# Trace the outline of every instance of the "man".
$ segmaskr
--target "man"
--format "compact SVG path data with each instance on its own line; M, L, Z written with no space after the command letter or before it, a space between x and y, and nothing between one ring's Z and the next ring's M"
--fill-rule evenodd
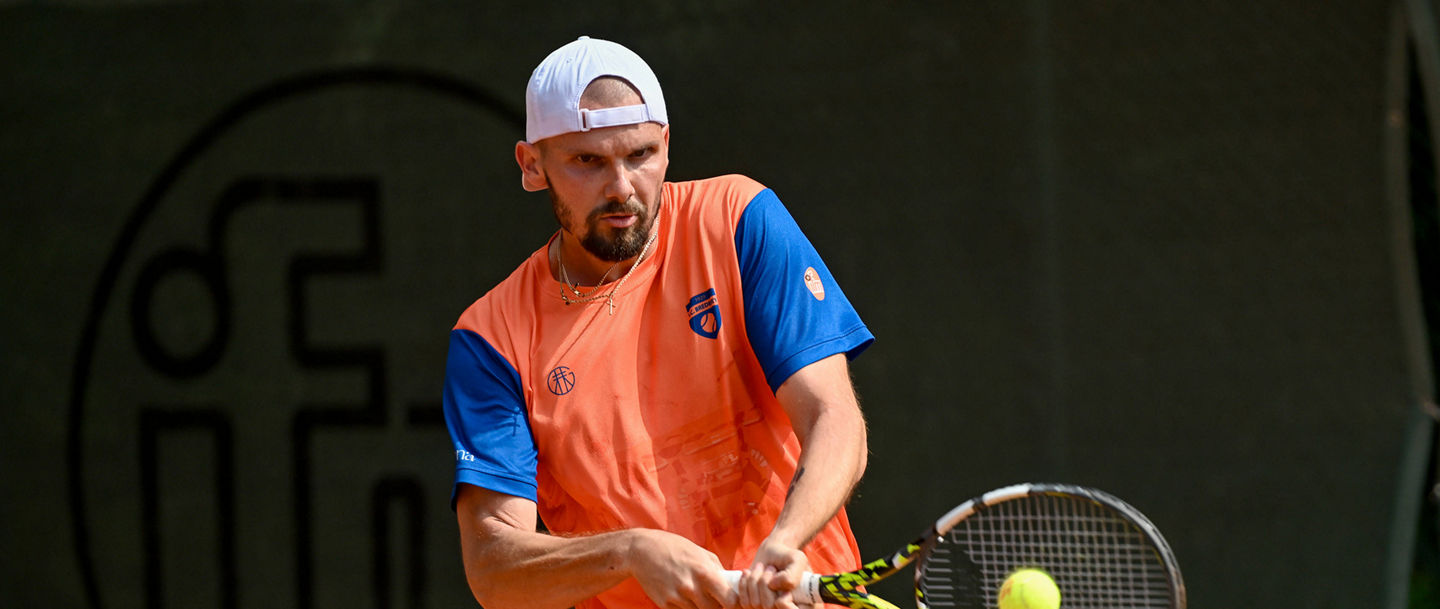
M804 571L832 572L858 568L859 554L842 507L866 467L866 430L848 375L847 361L874 341L829 272L772 191L740 176L667 184L669 124L659 83L643 59L618 44L583 37L553 52L534 71L526 92L527 134L514 150L526 191L548 190L560 229L543 247L463 314L451 334L444 409L457 454L455 501L467 578L478 601L488 609L663 606L689 609L793 607L789 594ZM722 578L723 569L744 570L737 587Z

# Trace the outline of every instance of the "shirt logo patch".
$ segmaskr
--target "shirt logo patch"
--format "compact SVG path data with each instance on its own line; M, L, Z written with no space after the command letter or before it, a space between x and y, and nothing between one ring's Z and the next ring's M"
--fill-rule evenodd
M547 376L547 388L554 394L558 396L567 394L574 388L575 382L575 373L567 367L563 366L558 366L550 371Z
M688 304L689 323L692 330L702 337L713 339L717 338L721 324L721 317L716 292L713 288L691 298Z
M822 301L825 299L825 288L818 272L812 267L807 267L804 273L804 282L806 287L817 300Z

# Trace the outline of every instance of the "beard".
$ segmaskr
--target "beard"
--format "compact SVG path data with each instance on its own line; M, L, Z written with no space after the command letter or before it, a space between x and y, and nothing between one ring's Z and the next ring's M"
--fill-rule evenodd
M583 234L574 226L569 208L562 205L552 189L550 193L553 208L557 221L563 229L577 235L584 234L579 240L585 250L600 259L609 262L618 262L635 257L643 250L655 219L653 213L635 198L625 201L610 201L589 213L585 220ZM635 214L638 220L630 226L617 229L601 223L600 217L609 214Z

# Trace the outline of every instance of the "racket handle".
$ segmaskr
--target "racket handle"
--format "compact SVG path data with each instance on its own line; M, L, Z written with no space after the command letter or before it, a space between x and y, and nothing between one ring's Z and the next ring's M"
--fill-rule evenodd
M818 605L824 603L819 593L821 576L812 572L807 572L802 575L801 583L792 591L792 598L797 604L808 605ZM731 586L738 591L738 582L742 574L740 570L726 570L722 573Z

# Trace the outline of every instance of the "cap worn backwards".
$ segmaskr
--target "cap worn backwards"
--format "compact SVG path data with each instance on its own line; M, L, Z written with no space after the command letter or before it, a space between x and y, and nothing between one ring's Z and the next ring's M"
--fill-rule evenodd
M531 143L560 134L587 131L591 129L649 122L668 124L665 104L658 80L652 70L638 55L621 45L587 36L560 47L545 58L533 72L526 90L526 140ZM579 108L580 97L592 81L605 75L624 79L637 89L644 103L636 105L592 110Z

